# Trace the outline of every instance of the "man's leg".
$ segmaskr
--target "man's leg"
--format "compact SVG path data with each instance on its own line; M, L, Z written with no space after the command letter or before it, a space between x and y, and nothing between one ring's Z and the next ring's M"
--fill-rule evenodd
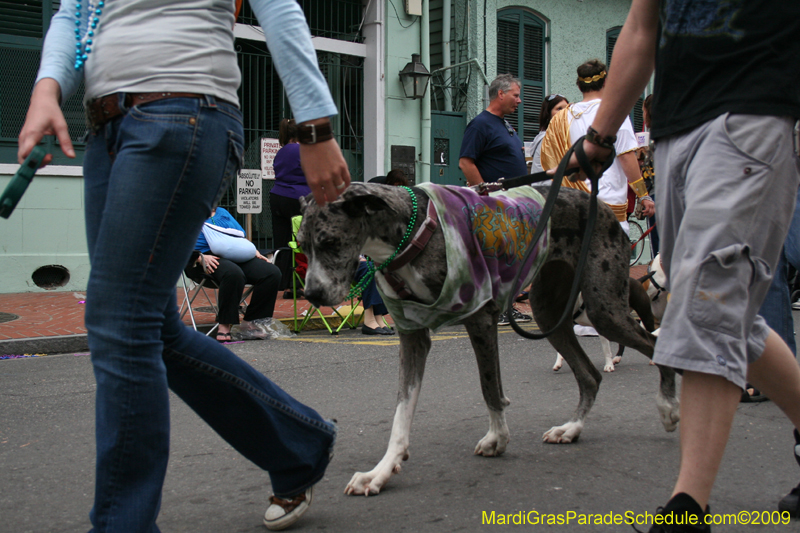
M800 367L791 351L778 335L773 330L768 337L765 349L761 357L748 367L748 381L764 392L787 416L795 427L800 430Z
M695 372L685 371L683 375L681 398L681 427L680 431L681 461L679 476L672 495L683 493L689 494L704 510L707 505L728 439L734 415L738 406L742 390L735 384L720 376Z
M683 376L681 399L681 465L678 480L672 494L686 493L693 497L702 508L706 507L721 462L741 393L741 388L721 376L686 371ZM772 330L767 338L764 351L760 358L748 366L748 381L765 393L778 405L796 427L800 431L800 368L790 349L777 333Z

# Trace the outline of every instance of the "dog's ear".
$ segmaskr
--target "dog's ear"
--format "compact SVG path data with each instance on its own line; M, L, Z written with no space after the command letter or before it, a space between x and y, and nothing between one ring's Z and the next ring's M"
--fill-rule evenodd
M299 198L301 214L304 214L306 208L308 204L308 201L305 196Z
M372 215L379 211L390 209L388 204L383 198L367 193L365 194L346 194L343 202L341 205L342 210L351 218L355 218Z

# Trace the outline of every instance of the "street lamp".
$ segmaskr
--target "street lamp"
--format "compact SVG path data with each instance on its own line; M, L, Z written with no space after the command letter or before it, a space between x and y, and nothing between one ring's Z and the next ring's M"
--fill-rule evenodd
M427 69L420 61L420 54L412 54L412 61L407 64L399 73L406 98L416 99L420 99L424 97L425 93L431 73Z

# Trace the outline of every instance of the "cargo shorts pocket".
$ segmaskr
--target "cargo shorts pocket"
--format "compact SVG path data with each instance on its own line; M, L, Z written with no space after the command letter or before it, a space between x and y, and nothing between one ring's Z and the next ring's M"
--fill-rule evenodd
M702 261L694 278L689 308L689 317L697 326L741 339L745 330L743 326L750 300L750 291L755 284L769 279L771 274L768 264L759 258L751 258L749 245L735 244L712 252Z

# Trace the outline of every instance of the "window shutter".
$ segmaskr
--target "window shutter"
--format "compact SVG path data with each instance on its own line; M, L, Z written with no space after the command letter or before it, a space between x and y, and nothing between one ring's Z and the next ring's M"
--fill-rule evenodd
M519 22L510 20L498 20L498 36L497 59L497 74L509 73L518 77L519 49L518 37L519 27Z
M545 73L545 36L545 23L530 12L515 8L499 10L497 25L497 74L510 73L521 80L521 103L516 113L505 117L515 128L520 138L528 142L538 134L538 115L544 97Z
M40 39L44 37L43 28L43 0L0 0L0 34L19 37L23 37Z
M607 54L606 64L610 68L613 51L620 33L622 27L616 27L607 30L606 39L606 50ZM644 94L638 100L629 114L635 132L642 131L643 127L642 102L643 104Z
M606 65L610 67L614 47L618 38L621 28L619 27L615 27L607 30L606 39Z

